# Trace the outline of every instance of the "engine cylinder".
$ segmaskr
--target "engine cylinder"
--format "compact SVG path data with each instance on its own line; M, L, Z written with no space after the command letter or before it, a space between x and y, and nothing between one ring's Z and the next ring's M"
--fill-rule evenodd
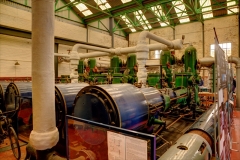
M115 126L129 129L136 130L140 128L147 123L148 117L148 106L145 98L142 92L136 87L130 84L117 84L103 85L89 86L82 89L78 94L74 102L74 116L106 124L114 125Z

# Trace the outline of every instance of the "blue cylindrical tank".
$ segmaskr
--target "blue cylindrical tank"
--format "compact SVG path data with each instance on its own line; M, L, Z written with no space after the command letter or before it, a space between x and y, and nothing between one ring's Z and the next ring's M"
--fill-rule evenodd
M64 126L65 116L67 114L72 114L73 108L73 103L76 96L79 91L80 90L84 87L90 85L86 83L63 83L61 84L55 84L55 94L56 124L58 128ZM32 99L32 82L15 82L9 84L6 89L5 98L5 103L6 109L7 111L15 109L15 96L19 96L22 98Z
M75 106L74 107L74 116L106 124L108 124L128 129L137 130L147 123L148 117L148 106L145 97L139 89L133 85L129 84L111 84L107 85L103 85L89 86L82 89L78 94L74 102Z
M140 90L143 94L149 106L149 104L156 104L162 102L163 102L163 98L161 96L160 91L159 93L158 89L151 87L148 87L144 88L140 88Z
M90 85L87 83L61 83L59 84L55 84L55 98L56 116L56 122L58 127L63 126L64 124L65 116L66 114L71 115L72 115L73 111L73 103L76 96L79 91L80 90L85 87Z
M20 96L26 98L32 98L32 83L30 82L13 82L15 83L10 83L7 87L5 93L5 103L6 111L14 110L15 108L15 98L16 96Z

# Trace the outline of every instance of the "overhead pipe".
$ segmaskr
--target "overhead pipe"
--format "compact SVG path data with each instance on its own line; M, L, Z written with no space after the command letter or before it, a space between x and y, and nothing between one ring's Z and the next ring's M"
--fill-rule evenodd
M149 32L145 31L144 31L140 33L139 38L137 45L137 46L132 47L120 48L112 49L108 49L97 47L87 45L83 44L78 44L74 45L72 50L70 53L70 64L72 72L71 71L70 78L73 80L72 83L77 83L78 76L77 71L78 60L80 59L94 57L104 56L119 55L131 53L135 52L137 53L138 73L137 71L138 82L145 83L147 78L147 74L145 66L146 65L146 61L148 58L148 54L149 50L176 49L181 49L183 42L184 37L181 39L179 39L171 41L161 38ZM80 48L92 50L101 51L102 52L94 52L85 54L85 53L78 54L77 50ZM156 41L162 43L162 44L152 44L148 45L146 42L146 38L148 38ZM162 45L163 44L167 45L166 46Z
M147 58L148 59L149 48L151 48L147 45L146 38L147 38L151 39L163 44L167 45L168 49L181 49L183 43L183 39L179 40L179 39L171 41L164 39L153 34L147 31L144 31L140 33L136 48L138 68L137 76L138 78L138 83L142 83L145 84L146 82L147 76L147 72L145 67L146 63ZM157 49L156 44L154 44L151 46L155 46Z
M236 66L236 78L237 76L236 85L236 91L237 93L240 89L240 59L239 57L229 56L228 58L228 62L230 63L234 63ZM204 57L200 59L199 60L199 61L201 65L202 66L209 67L215 63L215 58L211 57ZM236 98L237 103L237 107L240 108L240 93L239 96L236 92L236 95L238 95Z
M228 62L230 63L234 63L236 66L235 65L236 69L236 96L237 94L236 99L236 103L237 103L236 107L239 108L240 108L240 92L238 95L238 93L240 89L240 59L239 57L229 56L228 58Z
M213 65L215 62L215 58L208 56L210 57L204 57L200 59L199 60L199 61L201 65L201 66L205 67L209 67Z

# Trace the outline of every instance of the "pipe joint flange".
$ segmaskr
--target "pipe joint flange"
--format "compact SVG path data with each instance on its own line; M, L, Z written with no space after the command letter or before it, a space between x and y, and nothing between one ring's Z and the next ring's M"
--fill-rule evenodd
M116 54L114 55L120 56L121 54L121 48L116 48L115 51L116 52L112 51L111 50L111 54L114 53Z
M136 52L149 52L149 48L147 44L148 43L144 43L144 45L142 42L141 44L137 44L136 49L135 48Z
M30 144L37 150L43 150L50 149L56 145L59 139L59 135L58 130L55 126L55 129L52 131L41 133L37 132L33 130L31 131L30 138Z
M172 41L173 47L173 49L178 50L180 50L181 49L183 44L183 40L181 39L177 39Z

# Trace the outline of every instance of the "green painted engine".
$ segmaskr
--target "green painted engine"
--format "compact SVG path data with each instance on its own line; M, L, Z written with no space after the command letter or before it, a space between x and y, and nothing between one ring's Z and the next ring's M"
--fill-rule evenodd
M103 73L101 73L98 69L96 65L96 59L91 57L88 61L88 65L84 67L84 61L82 60L79 61L78 69L79 77L79 81L83 82L87 82L95 84L103 84L108 83L112 84L125 83L129 83L134 84L138 80L136 75L137 71L137 66L136 55L134 54L128 54L126 64L124 65L122 61L118 56L114 56L110 58L110 68L109 68Z
M184 63L184 69L186 69L182 72L178 73L175 74L175 87L184 87L189 89L191 94L191 99L193 99L192 103L195 105L199 105L198 89L198 85L200 81L201 77L198 75L197 70L198 65L197 58L197 53L196 48L191 45L189 45L185 50L185 52L182 58L182 62Z
M83 60L79 60L78 70L79 76L79 81L83 82L87 82L91 84L97 84L95 83L102 84L107 83L107 74L104 74L100 73L100 72L97 67L96 63L96 59L94 58L89 58L88 63L88 65L86 66L84 66L84 62Z
M172 72L171 65L175 64L177 59L171 52L172 51L163 51L161 52L160 63L160 73L148 73L147 82L148 85L152 87L161 88L172 88Z

